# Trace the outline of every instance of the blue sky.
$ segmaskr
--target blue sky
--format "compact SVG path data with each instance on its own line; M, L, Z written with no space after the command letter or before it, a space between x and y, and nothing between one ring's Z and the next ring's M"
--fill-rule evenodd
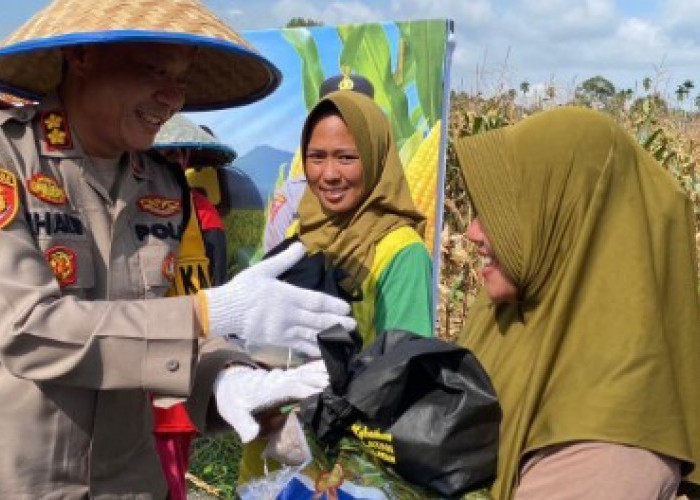
M239 31L282 27L290 18L298 16L320 20L329 25L359 22L424 18L452 18L455 22L456 49L453 60L452 89L489 94L503 88L518 88L521 82L529 81L533 96L547 85L554 85L561 96L570 95L575 87L588 77L600 74L612 81L616 87L641 90L641 81L647 76L653 78L657 89L673 101L675 86L687 79L693 80L698 88L691 93L691 102L700 89L700 0L354 0L203 0L208 6ZM5 0L0 18L0 37L4 37L39 9L48 4L48 0Z

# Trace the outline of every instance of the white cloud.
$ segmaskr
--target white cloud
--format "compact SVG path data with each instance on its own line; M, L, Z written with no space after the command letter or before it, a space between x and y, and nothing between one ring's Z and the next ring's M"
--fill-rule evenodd
M669 40L660 27L653 25L648 21L643 20L636 18L623 19L619 25L614 38L615 44L630 54L641 56L645 59L659 55L666 50L669 44Z
M540 33L540 38L553 41L579 39L609 32L614 25L617 16L614 0L521 0L512 10L511 18L520 20L520 24L524 24Z
M357 1L338 1L324 2L322 8L310 1L288 0L278 0L272 6L268 14L277 20L277 24L283 26L293 18L300 17L322 22L327 25L332 25L378 21L386 19L377 16L376 10L369 7L365 2Z
M700 0L665 0L662 5L661 14L661 21L669 31L675 31L682 36L691 36L696 40L700 40L700 35L698 25L698 21L700 18Z
M533 92L554 84L562 96L568 94L584 79L599 74L609 79L619 88L633 87L646 76L666 78L671 92L678 81L689 78L700 84L700 29L696 27L700 14L700 0L660 0L659 9L638 8L635 13L627 11L632 2L616 0L270 0L236 4L243 14L236 16L233 25L241 29L279 28L296 16L322 21L326 25L423 18L449 18L454 20L456 47L453 57L452 84L456 90L491 92L504 87L517 88L524 79L532 83ZM231 0L204 0L215 2L230 9Z
M392 0L390 12L394 19L439 18L450 18L463 27L482 27L487 23L491 23L494 18L494 0L447 0L437 1L415 0Z

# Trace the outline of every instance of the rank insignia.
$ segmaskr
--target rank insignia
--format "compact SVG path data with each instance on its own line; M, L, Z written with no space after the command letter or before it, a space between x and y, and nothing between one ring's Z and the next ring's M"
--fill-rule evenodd
M169 217L181 212L182 208L181 200L177 199L173 199L155 195L149 195L140 198L137 203L140 210L143 212L149 213L158 217Z
M73 148L69 127L64 112L57 110L52 111L47 111L42 113L40 118L42 131L45 145L47 150L64 150Z
M163 275L168 281L172 282L175 278L176 268L177 264L175 256L170 252L163 261L162 268Z
M0 168L0 229L6 226L13 220L17 212L19 203L19 195L17 179L15 175L8 170Z
M76 271L77 265L75 252L68 247L59 245L49 248L46 252L46 258L60 286L63 287L76 283Z
M67 199L65 190L61 186L56 180L44 174L36 174L26 181L28 191L35 196L45 202L56 205L60 205L65 204Z

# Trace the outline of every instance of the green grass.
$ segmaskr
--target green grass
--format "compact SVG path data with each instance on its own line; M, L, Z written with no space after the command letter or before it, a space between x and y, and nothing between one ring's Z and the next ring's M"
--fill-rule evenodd
M210 437L201 437L195 441L191 458L190 473L206 483L212 488L218 491L220 499L234 499L237 477L238 465L241 455L241 444L234 432Z

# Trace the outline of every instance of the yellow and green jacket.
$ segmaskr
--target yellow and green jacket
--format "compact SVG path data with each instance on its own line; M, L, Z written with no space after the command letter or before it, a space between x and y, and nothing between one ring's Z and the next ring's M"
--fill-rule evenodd
M363 300L352 304L352 312L358 323L358 330L365 346L372 342L381 331L396 329L406 330L425 337L433 336L434 326L432 308L431 261L424 242L413 228L404 226L389 233L377 244L373 263L367 277L361 285Z

